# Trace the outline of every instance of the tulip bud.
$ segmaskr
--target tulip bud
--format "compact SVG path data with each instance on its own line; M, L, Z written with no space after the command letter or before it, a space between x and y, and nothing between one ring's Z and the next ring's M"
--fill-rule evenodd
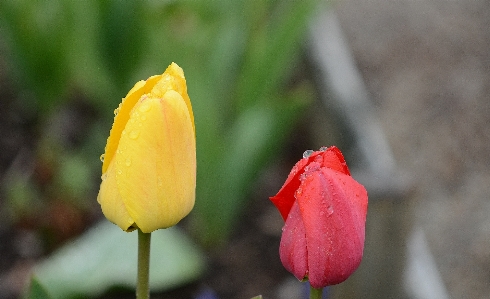
M138 228L145 233L175 225L193 209L195 198L196 174L196 152L194 119L183 70L173 62L162 75L157 75L136 83L115 111L114 122L105 149L105 154L101 156L102 164L102 181L97 199L106 218L120 227L123 231L130 231Z
M285 268L300 280L308 279L312 287L318 289L326 286L340 283L349 277L358 267L362 259L365 236L365 225L368 199L366 189L351 177L349 171L342 154L338 148L333 146L316 152L306 151L304 157L292 169L285 183L276 195L270 198L280 212L285 222L283 229L280 246L280 258Z

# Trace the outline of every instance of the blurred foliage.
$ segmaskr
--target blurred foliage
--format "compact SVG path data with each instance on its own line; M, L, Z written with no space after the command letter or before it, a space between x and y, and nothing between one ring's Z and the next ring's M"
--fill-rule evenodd
M41 285L38 280L34 278L34 279L31 280L29 288L29 291L25 294L24 299L52 299L52 298L44 286Z
M105 221L97 224L79 238L63 247L47 259L35 267L33 281L30 292L42 286L50 295L53 299L83 298L99 296L109 289L114 286L123 287L130 289L136 289L137 265L137 246L137 234L122 233L118 227ZM203 254L182 231L175 226L164 230L159 230L152 233L152 253L150 259L150 286L152 291L159 292L194 281L203 273L205 262Z
M317 4L317 0L215 1L85 1L53 0L47 1L7 0L0 2L0 34L9 55L9 73L19 92L23 107L36 113L40 125L38 147L36 151L36 170L48 168L48 179L37 179L48 187L36 188L22 176L14 182L27 185L24 191L14 186L14 197L32 197L44 190L54 197L73 199L80 208L94 203L100 164L98 158L102 152L113 118L113 110L135 82L161 72L174 60L184 69L195 114L197 136L198 170L196 206L190 217L192 230L204 245L214 245L226 239L245 204L251 183L263 167L279 152L300 114L313 97L312 87L308 81L290 82L298 64L309 20ZM81 101L91 108L71 114L70 104ZM66 142L70 122L83 127L74 130L75 141Z

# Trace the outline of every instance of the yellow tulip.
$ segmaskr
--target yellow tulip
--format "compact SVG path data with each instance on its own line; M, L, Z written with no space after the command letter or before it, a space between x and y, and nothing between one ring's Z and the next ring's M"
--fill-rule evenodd
M131 231L138 228L145 233L175 225L191 211L194 205L196 178L196 152L194 119L183 70L173 62L162 75L157 75L136 83L115 111L114 122L102 158L102 181L97 199L106 218L120 227L123 231Z

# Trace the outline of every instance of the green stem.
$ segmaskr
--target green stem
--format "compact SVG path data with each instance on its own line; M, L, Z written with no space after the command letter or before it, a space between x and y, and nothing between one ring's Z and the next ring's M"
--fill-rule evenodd
M318 288L320 289L313 288L310 284L310 299L322 299L322 294L323 288Z
M150 253L151 233L144 233L138 228L138 266L136 296L137 299L149 299L149 279Z

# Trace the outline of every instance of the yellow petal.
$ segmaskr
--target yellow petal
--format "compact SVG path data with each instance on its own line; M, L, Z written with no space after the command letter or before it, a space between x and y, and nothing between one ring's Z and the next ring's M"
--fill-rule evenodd
M131 217L127 211L117 186L116 179L116 174L115 163L111 163L108 168L107 172L102 176L102 181L97 199L97 200L101 206L102 211L106 218L117 225L122 229L126 231L132 226L134 222Z
M161 97L156 97L152 94L144 97L134 106L129 119L119 141L117 153L114 157L117 186L127 211L138 227L144 232L150 232L156 229L170 227L178 222L190 212L194 204L195 194L196 160L195 138L194 129L190 113L184 98L177 91L169 90Z
M191 102L187 92L187 87L185 78L183 70L176 63L172 63L166 70L162 76L167 76L171 78L171 88L176 91L181 95L184 100L188 110L192 124L195 133L195 128L194 119ZM151 92L157 94L159 89L155 86Z
M120 137L123 130L129 119L130 114L134 106L143 95L150 92L161 77L161 75L153 76L144 81L137 82L133 88L132 88L119 106L118 111L114 118L114 122L107 141L102 168L102 173L106 172L118 147Z
M145 81L138 81L135 85L129 92L117 109L117 113L114 118L114 122L107 141L102 168L102 173L105 173L117 149L121 135L129 119L130 114L133 108L142 96L151 92L157 97L161 97L169 90L175 90L181 95L186 105L191 120L194 133L195 131L194 118L190 100L187 91L186 82L183 71L177 64L172 63L162 75L156 75L149 78Z

